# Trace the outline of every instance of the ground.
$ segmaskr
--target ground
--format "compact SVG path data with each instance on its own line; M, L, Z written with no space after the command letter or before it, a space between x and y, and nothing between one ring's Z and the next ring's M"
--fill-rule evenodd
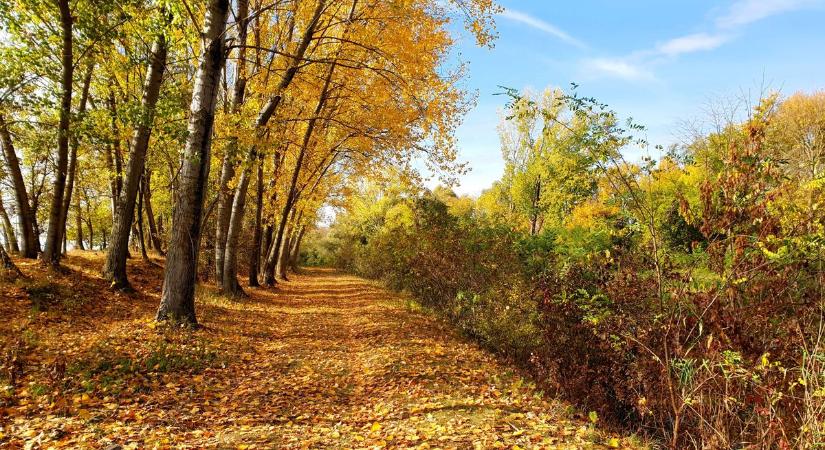
M194 330L157 326L152 319L159 300L162 271L160 261L130 261L130 277L138 292L131 294L112 293L98 275L102 253L72 252L62 273L47 272L36 264L17 261L29 279L0 283L0 339L3 369L0 386L15 385L0 392L0 447L55 448L416 448L616 448L635 446L633 441L600 432L597 418L579 414L563 403L547 398L531 383L433 317L412 308L408 300L365 280L324 269L306 269L274 289L250 289L248 297L237 302L219 295L207 284L198 288L197 305L201 329Z

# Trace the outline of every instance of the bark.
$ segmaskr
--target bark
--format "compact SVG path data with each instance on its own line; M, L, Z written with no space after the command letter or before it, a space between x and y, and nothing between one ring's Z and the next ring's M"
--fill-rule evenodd
M62 205L60 218L61 224L59 231L64 241L69 210L70 210L75 181L77 170L77 153L80 140L77 133L73 133L70 140L70 151L67 180L66 184L65 193ZM77 117L78 121L82 120L86 110L86 106L89 95L89 91L94 65L90 62L84 77L77 113Z
M79 195L76 204L75 212L76 228L76 232L75 247L80 250L85 250L83 239L83 221L81 215L81 209ZM90 241L90 246L92 245Z
M256 184L256 205L255 220L253 234L253 241L252 248L249 253L249 286L254 287L259 286L258 277L258 273L260 264L262 241L262 220L263 198L264 191L263 186L263 160L258 161Z
M300 256L300 249L302 241L306 231L306 226L301 226L300 230L298 233L297 237L294 241L292 248L290 252L289 267L293 272L297 272Z
M175 206L172 231L165 270L161 302L156 316L157 320L172 320L197 325L194 301L197 267L198 247L201 231L201 216L211 153L211 137L213 129L216 98L219 90L221 71L225 61L225 52L223 38L229 6L229 0L210 0L208 4L202 34L204 46L195 80L191 104L188 131Z
M106 148L105 160L110 178L110 190L112 219L114 223L117 207L117 203L121 193L122 187L122 159L120 151L119 128L117 122L117 105L114 93L114 89L110 88L109 95L107 102L109 109L111 122L110 124L111 132L115 139Z
M245 202L253 165L257 157L257 147L253 144L247 153L243 171L240 176L234 195L232 214L229 225L224 260L223 276L224 280L223 289L228 292L234 294L239 293L240 288L237 279L236 249L245 211ZM275 113L283 98L283 94L292 82L303 62L303 58L314 36L327 0L319 0L312 18L305 29L298 47L272 96L259 112L255 125L256 134L260 139L264 136L268 122Z
M87 218L86 221L88 227L89 233L89 248L90 250L94 250L94 233L93 222L92 222L91 218Z
M73 73L73 47L72 26L73 20L68 0L57 0L60 13L60 23L62 35L62 54L61 59L62 69L60 114L58 129L57 155L52 200L50 208L48 229L43 256L43 261L47 264L53 266L59 265L61 254L60 246L62 239L62 231L61 214L65 192L68 163Z
M151 172L147 169L144 174L143 192L144 204L146 212L147 221L149 229L150 241L154 249L158 254L163 255L162 244L158 228L155 219L151 201Z
M146 244L144 232L143 215L143 194L142 189L139 195L138 199L137 212L137 219L138 235L141 254L143 260L148 260L148 255L146 249Z
M8 170L13 184L22 244L20 252L23 257L34 259L40 250L40 245L38 235L35 231L35 227L32 220L34 216L33 211L30 205L29 198L17 155L14 148L12 139L6 122L4 116L0 113L0 141Z
M155 111L166 63L167 51L167 42L164 35L157 37L152 49L141 104L141 113L133 135L125 182L115 209L109 249L103 269L103 277L111 282L111 286L116 289L130 289L126 271L126 261L128 257L128 245L130 230L134 217L135 203L142 176L144 172L146 155L150 138Z
M290 252L294 237L294 232L290 231L283 243L281 247L276 268L277 277L281 280L288 281L287 269Z
M6 243L10 252L19 253L20 250L15 231L7 212L2 201L2 196L0 196L0 219L2 219L2 224L6 239Z
M271 223L266 225L265 230L264 228L262 243L261 247L260 260L265 260L268 254L271 245L274 232L274 228ZM264 271L265 267L259 267L259 271L258 278L261 279L264 277Z
M219 182L217 212L215 245L214 249L215 259L216 282L219 287L223 287L226 243L233 205L233 197L229 184L235 175L237 141L233 140L227 147L221 163L221 173ZM237 42L239 46L231 108L233 114L237 114L244 101L246 84L246 45L248 26L248 0L237 0Z
M24 276L17 266L15 265L13 261L6 252L4 248L0 245L0 274L11 279L22 278Z

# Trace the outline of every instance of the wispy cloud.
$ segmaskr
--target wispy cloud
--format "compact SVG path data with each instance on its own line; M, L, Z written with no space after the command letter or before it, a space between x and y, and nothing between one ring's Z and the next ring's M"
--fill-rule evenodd
M712 50L719 47L725 43L731 38L727 35L721 34L696 33L671 39L656 46L656 52L662 55L673 57L683 54L695 52Z
M615 77L631 81L655 81L656 79L652 72L648 71L639 64L627 59L597 58L585 60L584 65L585 70L590 74L596 73Z
M729 29L744 26L772 16L813 6L823 5L823 0L737 0L730 7L727 12L716 19L716 26L722 29Z
M522 12L510 9L505 9L499 16L512 21L521 23L535 29L551 35L571 45L581 48L587 47L584 43L578 40L559 28L541 19Z
M614 77L634 81L656 80L651 68L656 65L675 58L681 55L717 49L733 39L741 28L749 24L783 13L819 6L825 6L825 0L736 0L713 20L712 31L695 33L673 38L660 43L649 49L635 52L623 57L588 59L582 61L582 67L590 74L599 73L605 76Z

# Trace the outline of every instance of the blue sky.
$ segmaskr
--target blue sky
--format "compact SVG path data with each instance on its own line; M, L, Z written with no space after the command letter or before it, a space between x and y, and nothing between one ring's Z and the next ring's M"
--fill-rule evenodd
M470 163L473 171L462 177L456 192L476 195L501 176L503 168L496 128L504 98L493 95L501 90L500 85L537 91L549 86L567 87L572 82L579 84L579 93L605 102L625 117L630 116L648 128L648 140L653 144L667 145L678 140L680 122L707 117L706 107L713 99L758 95L763 85L785 94L822 89L825 85L825 0L732 0L718 1L696 0L580 0L573 2L542 0L499 0L505 11L496 20L499 37L493 50L476 47L472 38L465 33L460 35L455 57L469 63L469 74L464 86L478 93L478 105L466 118L457 135L461 158Z

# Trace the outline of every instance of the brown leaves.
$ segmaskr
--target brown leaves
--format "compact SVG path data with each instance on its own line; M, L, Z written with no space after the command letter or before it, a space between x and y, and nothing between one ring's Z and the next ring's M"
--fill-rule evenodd
M250 290L250 299L230 302L203 289L199 295L205 329L196 332L152 326L153 298L128 298L115 302L118 308L135 308L140 314L131 319L95 315L95 327L87 331L83 315L63 316L50 327L36 326L37 342L30 352L31 362L18 385L0 431L0 443L37 448L107 448L166 448L170 447L275 448L608 448L625 442L604 436L584 420L569 418L562 406L540 397L533 385L502 367L487 353L450 334L430 318L407 310L390 294L359 279L319 270L279 285L278 291ZM101 295L110 295L101 279ZM88 300L96 308L104 298ZM146 283L159 283L158 273ZM76 325L84 332L71 333ZM77 255L68 262L78 263Z

